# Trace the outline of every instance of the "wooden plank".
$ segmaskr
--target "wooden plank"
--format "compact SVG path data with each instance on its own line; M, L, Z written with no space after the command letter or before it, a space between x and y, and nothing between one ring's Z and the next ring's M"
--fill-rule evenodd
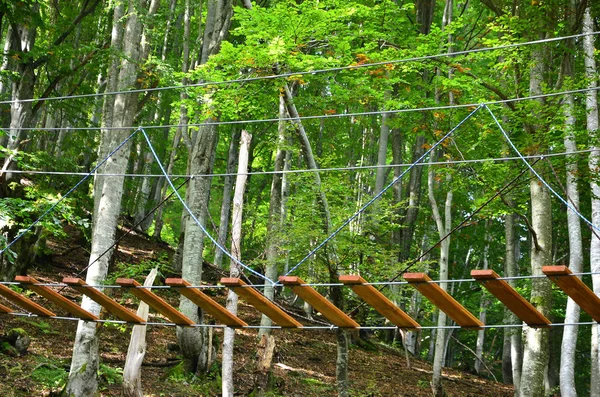
M39 316L48 317L56 316L56 314L16 292L4 285L0 284L0 295L20 307L26 310Z
M180 294L187 298L221 323L231 327L243 327L248 325L248 324L230 312L225 308L216 302L210 297L197 289L193 288L185 288L191 286L189 282L180 278L167 278L164 284L177 288Z
M520 319L532 327L548 327L551 322L530 303L524 298L504 280L498 280L499 276L492 270L473 270L470 275L484 286L489 292L497 298Z
M358 275L343 275L338 278L342 283L349 286L361 298L378 312L398 327L409 329L420 328L420 324L410 317L409 315L399 308L383 294L371 285L360 285L368 282Z
M580 306L580 308L589 314L596 322L600 322L600 298L579 278L571 274L573 274L569 268L565 266L542 266L542 272L559 287Z
M142 301L147 303L152 308L166 317L174 323L178 325L185 325L189 326L194 324L194 322L148 289L142 288L134 288L136 287L142 285L133 279L118 278L115 283L129 289L127 290Z
M15 280L27 286L31 290L49 300L72 315L83 320L90 321L98 321L98 317L82 308L78 305L47 286L33 285L40 283L35 279L28 276L16 276Z
M433 281L424 273L405 273L403 277L408 282L436 306L443 311L459 325L465 328L479 328L485 325L471 313L467 310L437 284L429 282Z
M87 296L105 308L109 312L118 318L129 323L143 323L144 320L128 309L124 307L97 289L92 287L88 287L84 280L77 278L64 278L63 282L79 292Z
M297 295L335 325L344 328L359 328L360 324L353 320L340 309L334 305L310 286L301 286L306 283L301 278L294 276L281 276L279 280L282 284L291 287L295 294Z
M7 314L13 312L11 309L1 304L0 305L0 313Z
M233 290L237 295L246 301L268 317L274 322L282 327L289 328L295 328L302 327L302 324L297 321L278 307L271 301L255 289L248 287L243 287L248 284L238 278L222 278L220 281L221 284L226 286Z

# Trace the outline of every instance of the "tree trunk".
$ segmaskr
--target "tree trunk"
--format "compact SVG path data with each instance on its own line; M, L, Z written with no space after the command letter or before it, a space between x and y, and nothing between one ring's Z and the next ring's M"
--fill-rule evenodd
M238 260L241 260L241 241L243 200L245 187L247 178L249 150L252 137L248 132L242 129L241 136L238 166L233 203L232 220L232 237L231 252L233 257ZM234 393L233 368L234 345L235 329L227 327L224 331L224 335L222 357L222 397L233 397ZM238 302L238 295L229 289L226 305L227 310L235 315L237 314ZM232 261L230 262L230 276L233 278L238 278L241 272L238 264Z
M297 132L303 155L307 164L307 168L314 170L318 169L313 153L311 145L294 103L292 92L286 83L283 95L287 111ZM343 329L336 330L337 340L337 349L336 376L338 396L345 397L349 396L348 357L348 344L346 331ZM328 200L322 188L321 179L318 172L313 173L315 186L314 188L317 193L317 201L321 214L321 223L323 232L329 235L332 230L331 217L328 205ZM324 246L320 254L322 260L327 266L330 282L338 282L337 261L334 245L330 243ZM332 303L343 310L344 299L340 289L333 286L330 290Z
M93 396L97 390L97 373L99 364L98 345L95 323L80 321L78 325L66 394L70 396ZM120 212L124 178L120 177L105 178L94 198L98 212L93 229L90 263L111 246L115 239L118 217ZM126 32L124 36L124 56L120 69L117 88L121 92L134 87L137 74L137 62L139 58L139 45L142 28L138 13L134 11L136 4L135 0L130 0ZM104 134L102 139L112 139L108 147L115 147L130 134L129 128L132 124L137 106L137 94L120 94L115 96L112 126L123 128L112 130L110 135ZM99 285L104 282L107 272L111 253L103 256L88 269L85 281L91 285ZM126 171L129 155L129 145L125 145L106 164L102 172L120 174ZM101 306L84 296L81 307L96 315L100 314Z
M509 378L515 386L515 396L519 396L521 373L522 363L521 330L517 328L506 328L504 341L508 339L509 345L508 364L503 363L503 372L505 383ZM504 273L506 277L513 277L517 276L517 253L518 236L515 222L517 215L514 213L510 213L505 216L505 242L506 240L505 254ZM513 324L517 323L518 319L511 310L505 309L505 313L504 317L507 324ZM509 280L508 282L511 287L516 288L516 280ZM512 372L507 375L504 369L506 366ZM507 202L511 203L511 199L507 198Z
M444 219L442 218L434 193L434 173L433 166L430 164L428 174L428 193L429 199L432 209L432 213L438 232L440 239L447 235L451 228L451 210L453 195L450 184L451 180L450 174L447 175L448 189L446 196L444 211ZM446 326L446 314L439 309L437 325L441 328L436 329L435 350L433 361L433 366L432 389L434 396L443 396L444 394L442 383L442 370L446 340L446 329L442 328ZM448 280L448 262L450 243L450 236L440 244L439 273L439 280ZM440 283L440 287L447 292L447 283ZM431 156L430 162L434 162L434 156Z
M481 375L481 368L484 361L483 350L484 352L485 330L478 330L476 344L476 359L474 364L475 372L479 375ZM489 267L488 263L489 255L489 243L490 239L489 228L489 220L486 221L485 245L483 256L483 269L487 270ZM483 294L480 305L480 312L479 319L484 325L486 322L487 307L489 303L487 299L487 295Z
M575 357L578 334L578 326L573 325L564 327L561 347L560 370L560 383L561 397L577 397L575 382ZM567 214L569 241L569 267L573 273L579 273L583 271L583 250L581 229L579 216L573 211L567 208ZM564 142L566 151L570 152L578 150L574 134L575 122L575 103L573 95L566 95L563 107L565 118L565 133ZM578 184L579 174L577 162L577 158L567 158L567 170L566 181L567 199L575 208L579 210L579 197ZM565 316L565 324L579 322L580 314L580 308L572 299L568 297ZM570 56L564 61L569 63L564 75L572 75Z
M589 169L591 175L596 175L600 166L600 147L598 143L598 104L596 87L598 78L595 59L595 36L589 35L583 38L583 43L585 70L587 81L587 88L591 89L586 93L586 124L592 151L589 158ZM600 396L600 334L598 324L594 324L592 328L591 351L591 379L590 396ZM590 184L591 192L591 222L595 225L600 225L600 186L596 178L591 178ZM591 238L590 251L590 258L591 272L600 273L600 239L597 231L593 231ZM591 13L591 2L588 2L583 21L583 33L591 33L595 31L594 24ZM592 277L593 289L596 294L600 296L600 274L594 274Z
M141 368L146 352L146 325L134 325L131 332L130 343L128 349L123 371L123 385L122 394L126 397L144 397L141 380ZM149 309L148 303L140 302L137 312L137 315L147 321ZM144 286L152 286L158 273L158 269L154 267L145 279Z
M272 280L276 280L278 273L278 262L280 258L281 234L283 230L283 214L281 213L282 201L282 189L283 175L279 172L283 170L286 154L285 146L286 142L285 127L286 122L280 121L278 125L278 140L274 164L274 171L271 188L267 228L266 269L265 273L266 277ZM284 99L280 96L279 105L279 117L282 119L287 116ZM269 285L265 285L264 294L270 300L274 300L274 288ZM262 315L261 320L261 326L268 327L272 325L271 319L267 315ZM267 328L259 329L259 338L265 335L269 335L271 330Z
M223 188L223 193L221 207L220 220L218 232L218 241L222 246L226 245L231 209L231 198L233 187L233 181L234 179L232 175L228 175L224 177ZM240 139L241 131L235 127L231 134L231 139L228 152L228 158L226 170L226 174L232 174L237 167L238 159L238 143ZM221 269L222 266L223 252L217 248L214 258L214 265Z
M533 276L543 275L541 267L552 263L552 221L551 200L549 191L535 176L530 182L531 216L532 231L531 260L531 272ZM548 364L549 352L549 333L547 329L539 329L527 328L526 332L520 393L524 397L544 395L545 391L544 375ZM550 310L552 293L550 281L545 278L532 279L531 303L544 315L548 315ZM544 47L536 47L531 53L532 63L530 74L530 95L542 94L544 64ZM528 132L538 139L542 139L537 133L539 126L533 125L526 125ZM539 101L543 106L543 100Z
M209 0L201 56L201 64L205 63L210 55L218 52L221 43L228 31L232 12L232 4L230 0ZM217 126L212 123L213 118L208 118L200 128L192 142L192 148L189 163L189 173L193 175L208 174L212 172L217 140ZM185 223L184 243L182 253L182 277L194 284L200 284L202 277L202 272L204 236L198 225L191 221ZM202 341L207 338L205 330L185 328L178 331L178 340L184 354L188 370L195 373L206 371L209 367L207 346ZM205 177L191 179L186 195L189 207L202 225L206 225L207 206L210 190L211 178ZM199 324L202 316L197 306L184 297L180 299L180 311ZM213 107L209 99L203 104L208 108Z

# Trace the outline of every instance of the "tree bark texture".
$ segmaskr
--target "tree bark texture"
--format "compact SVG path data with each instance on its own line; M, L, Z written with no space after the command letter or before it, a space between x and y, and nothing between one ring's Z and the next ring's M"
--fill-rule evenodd
M280 121L278 125L278 140L275 157L274 166L274 171L271 188L267 228L266 269L265 273L266 277L272 280L276 280L278 273L278 263L281 253L281 234L283 231L283 215L281 212L283 197L283 175L279 172L283 170L286 154L285 146L286 142L285 125L285 121ZM286 118L287 114L283 97L279 97L279 114L280 118ZM274 300L274 288L269 285L265 285L264 294L270 300ZM267 315L262 315L261 320L261 326L268 327L272 325L271 319ZM270 333L270 328L264 328L259 330L259 338Z
M596 175L600 167L600 138L598 134L599 123L598 118L597 79L598 79L596 62L594 57L595 49L595 36L589 35L583 38L584 61L587 80L587 88L592 89L586 93L586 121L588 134L592 151L589 158L589 170L592 175ZM596 324L592 326L591 357L590 396L600 396L600 335L599 326ZM600 225L600 186L595 178L592 178L590 183L591 193L591 220L594 225ZM593 230L590 246L590 260L591 272L600 273L600 239L598 230ZM595 31L594 22L592 18L591 1L584 12L583 25L583 33L591 33ZM592 278L593 289L596 295L600 295L600 274L594 274Z
M440 239L449 233L451 226L451 210L453 195L450 185L451 178L449 173L447 177L447 182L449 182L444 209L444 217L443 219L435 197L434 176L433 166L430 164L428 174L428 193L429 199L432 209L432 215L436 225ZM436 330L435 345L435 351L433 361L432 391L435 396L443 396L444 393L442 383L442 371L446 342L446 329L440 328ZM440 244L440 257L438 262L439 268L439 280L448 280L448 263L450 243L450 236ZM439 310L437 323L438 327L444 327L446 326L446 315L443 311ZM447 287L447 283L441 283L440 287L446 291ZM433 155L430 160L433 161L434 157Z
M241 238L242 230L243 200L247 177L249 152L252 136L246 131L242 129L239 154L238 167L233 201L232 220L232 237L231 252L233 257L238 260L241 260ZM235 391L233 378L234 350L235 329L229 327L224 329L224 334L222 356L222 393L223 397L233 397ZM226 305L227 310L236 316L238 305L238 295L229 289ZM238 264L231 260L230 269L230 278L239 278L241 271Z
M99 364L98 345L95 323L80 321L78 325L66 393L70 396L93 396L97 390L97 373ZM94 262L99 256L113 244L120 212L124 177L112 177L100 182L102 186L97 189L94 199L97 204L98 211L93 229L90 263ZM141 3L130 0L124 39L124 50L125 56L121 64L117 87L120 92L134 87L137 73L137 62L139 58L139 46L142 28L136 8ZM123 128L113 130L110 135L104 134L102 139L110 139L109 147L114 148L123 141L131 132L128 127L132 125L137 105L137 96L133 94L120 94L115 96L112 126ZM99 285L103 283L107 273L112 252L109 252L92 265L87 271L86 282L91 285ZM129 155L129 145L125 145L103 167L102 172L121 174L126 172ZM82 308L96 315L100 314L101 306L85 296L82 301Z
M124 397L143 397L141 368L146 352L146 325L134 325L131 332L131 336L123 371L123 388L122 392ZM137 312L137 315L147 321L148 317L149 308L148 304L144 302L140 302ZM144 286L152 286L158 273L158 269L154 267L145 279Z

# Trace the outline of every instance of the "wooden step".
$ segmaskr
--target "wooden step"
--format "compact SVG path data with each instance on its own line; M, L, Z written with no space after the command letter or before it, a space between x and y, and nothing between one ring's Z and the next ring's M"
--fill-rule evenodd
M568 267L564 266L542 266L542 272L580 306L580 308L589 314L596 322L600 322L600 299L581 279L574 275Z
M128 291L142 301L148 304L153 309L166 317L174 323L178 325L184 325L189 326L194 324L194 322L147 288L135 288L142 285L133 279L122 278L118 278L115 283L128 289Z
M398 307L372 285L361 285L368 282L358 275L343 275L338 278L342 283L349 286L361 298L378 312L398 327L402 328L411 329L420 328L420 325L406 313Z
M196 305L212 316L219 322L230 327L243 327L248 325L248 324L230 312L207 295L195 288L185 288L191 286L189 282L180 278L167 278L165 284L172 287L176 287L179 293L187 298Z
M243 287L248 284L238 278L222 278L219 282L233 290L236 294L280 326L286 328L297 328L302 327L302 324L297 321L278 307L270 300L254 288L248 287Z
M530 303L524 298L504 280L499 280L499 275L492 270L473 270L470 275L484 286L489 292L497 298L520 319L532 327L548 327L551 322Z
M47 286L33 285L40 283L35 279L28 276L16 276L15 281L19 282L26 286L31 290L47 299L72 315L83 320L90 321L96 321L100 319L98 317L82 308L78 305Z
M0 295L20 307L31 313L44 317L51 317L56 316L56 314L16 292L10 288L4 285L0 284Z
M1 304L0 305L0 313L6 314L14 312L11 309Z
M405 273L402 277L428 299L432 303L445 313L459 325L464 328L479 329L485 325L445 291L437 283L431 283L432 280L424 273Z
M347 328L358 328L360 325L311 287L300 285L305 283L301 278L294 276L281 276L278 282L291 288L294 293L320 313L332 323L338 327Z
M79 292L87 296L105 308L109 312L118 318L129 323L139 324L146 321L133 312L118 303L97 289L89 286L82 280L78 278L64 278L63 282Z

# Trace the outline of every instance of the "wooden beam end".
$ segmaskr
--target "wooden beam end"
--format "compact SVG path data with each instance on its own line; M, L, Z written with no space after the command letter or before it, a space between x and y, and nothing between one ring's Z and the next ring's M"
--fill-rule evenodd
M499 278L499 275L492 270L488 269L482 269L478 270L472 270L470 274L472 275L470 276L478 280L494 279Z
M357 275L341 275L338 280L344 284L359 284L366 283L366 279L365 281L361 276Z

